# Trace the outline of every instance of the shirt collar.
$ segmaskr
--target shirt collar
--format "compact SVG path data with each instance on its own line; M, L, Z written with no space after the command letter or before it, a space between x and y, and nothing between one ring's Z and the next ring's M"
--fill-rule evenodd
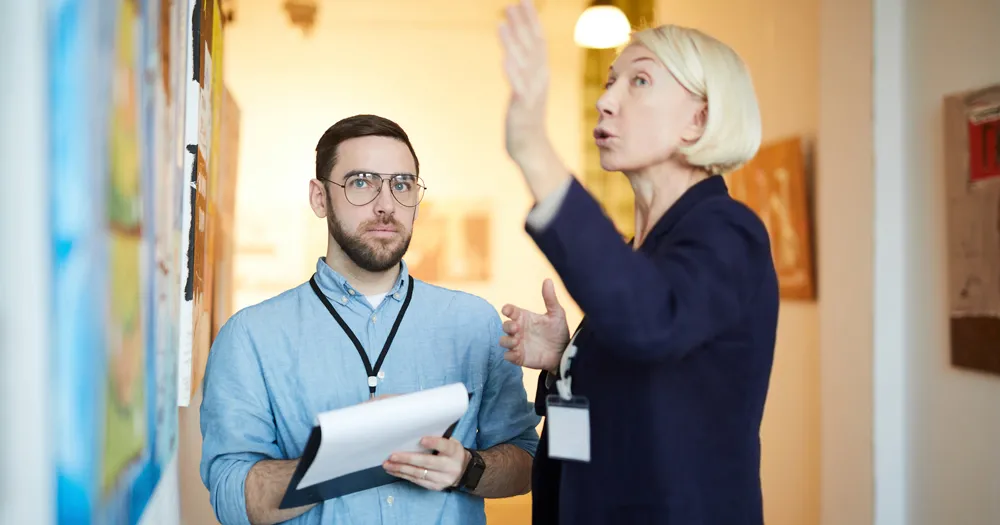
M649 236L651 240L668 233L686 215L701 202L713 197L729 194L728 187L722 175L712 175L690 187L668 210L660 219L654 227Z
M321 291L330 298L346 304L347 299L353 297L362 297L361 293L353 288L347 281L345 277L331 268L326 262L324 257L320 257L317 262L315 279ZM399 275L392 289L387 292L387 296L397 301L404 300L409 274L405 261L401 261Z

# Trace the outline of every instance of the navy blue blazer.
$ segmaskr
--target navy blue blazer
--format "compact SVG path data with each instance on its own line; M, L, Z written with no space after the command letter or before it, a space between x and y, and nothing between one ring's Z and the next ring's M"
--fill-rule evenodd
M537 525L631 524L686 525L762 525L759 431L772 365L779 305L778 285L766 228L754 212L730 197L723 177L713 176L692 186L659 221L637 252L625 242L590 194L574 179L554 220L542 231L528 231L585 315L576 342L578 352L570 367L574 395L587 396L590 404L591 461L587 464L549 459L545 426L533 466L533 522ZM546 373L540 375L535 403L539 415L545 415Z

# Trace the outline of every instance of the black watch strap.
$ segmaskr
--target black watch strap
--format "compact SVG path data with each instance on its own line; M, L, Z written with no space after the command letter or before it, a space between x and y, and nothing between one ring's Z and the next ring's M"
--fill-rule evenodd
M486 468L485 462L481 456L477 451L470 449L466 449L470 454L471 458L465 471L458 484L458 489L466 491L473 491L477 488L479 483Z

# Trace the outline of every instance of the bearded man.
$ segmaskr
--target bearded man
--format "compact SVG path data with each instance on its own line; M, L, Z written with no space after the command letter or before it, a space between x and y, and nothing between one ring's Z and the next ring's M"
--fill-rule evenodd
M409 276L404 258L425 187L419 175L419 162L407 134L394 122L374 115L358 115L337 122L322 135L316 149L316 178L310 181L309 203L316 215L328 224L328 247L309 282L235 314L221 330L211 350L206 371L201 416L203 443L201 473L218 520L223 524L269 524L283 522L302 524L485 524L484 498L501 498L528 493L538 420L524 390L521 368L506 361L499 340L503 334L499 314L488 302L472 295L427 284ZM380 396L410 393L461 381L472 395L468 410L448 439L428 435L422 444L435 453L397 453L386 459L383 468L401 481L294 509L278 509L318 413L365 402Z

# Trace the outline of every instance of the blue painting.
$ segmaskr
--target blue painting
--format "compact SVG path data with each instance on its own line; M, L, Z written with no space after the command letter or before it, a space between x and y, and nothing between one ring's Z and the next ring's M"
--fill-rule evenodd
M160 291L177 287L159 265L171 248L159 246L158 239L172 228L173 198L158 195L156 189L181 173L171 169L176 146L166 93L173 79L163 77L169 55L160 49L171 44L162 31L178 21L171 0L50 0L49 25L51 209L54 297L53 387L57 517L59 523L136 524L140 519L166 465L176 452L176 362L172 310Z

